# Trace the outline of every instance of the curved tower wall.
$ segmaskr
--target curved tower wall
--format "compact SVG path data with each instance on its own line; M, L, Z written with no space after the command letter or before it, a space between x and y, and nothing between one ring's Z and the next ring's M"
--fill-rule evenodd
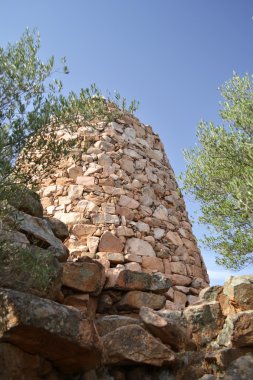
M190 303L190 297L194 298L202 287L206 286L209 281L205 265L195 239L187 214L184 201L176 181L175 176L158 135L154 133L151 127L143 124L134 117L124 116L116 122L100 123L94 125L79 127L77 131L79 145L68 158L64 158L53 173L47 178L41 181L40 194L46 216L58 218L69 226L70 236L66 243L70 253L69 260L75 260L80 257L87 256L100 260L106 268L109 277L111 269L117 267L151 274L159 271L172 280L173 286L167 297L168 301L182 304ZM59 138L69 139L73 137L63 130L59 130Z

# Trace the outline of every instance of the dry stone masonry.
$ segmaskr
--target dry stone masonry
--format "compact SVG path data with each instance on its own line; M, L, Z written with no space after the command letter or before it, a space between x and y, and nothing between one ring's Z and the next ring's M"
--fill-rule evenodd
M195 301L199 291L209 283L208 275L189 222L184 202L162 144L157 134L153 132L152 128L141 123L133 116L125 115L116 122L102 122L87 126L80 126L74 136L63 130L58 131L59 138L65 139L78 138L79 145L68 158L64 159L50 176L41 181L39 193L46 215L60 220L69 226L70 236L65 242L70 253L68 266L75 266L74 262L88 257L102 264L106 270L106 280L99 308L101 312L108 311L116 301L118 310L137 309L141 306L150 306L156 308L180 308ZM71 287L68 280L65 285Z
M155 190L152 196L153 202L145 210L150 209L148 218L141 210L141 199L145 185L137 191L127 190L125 186L131 184L132 177L124 186L122 181L111 183L112 193L123 189L124 193L107 197L99 183L102 178L91 175L79 175L74 179L67 175L69 167L75 168L84 165L89 171L89 164L77 160L69 166L62 162L62 168L49 180L45 181L41 191L44 199L48 197L48 216L43 216L43 209L38 195L27 189L20 191L19 196L9 199L10 211L0 222L0 380L217 380L241 380L253 378L253 276L230 277L223 286L204 287L206 278L203 264L195 267L203 270L202 277L195 276L188 271L194 264L188 260L195 257L201 258L190 230L183 204L178 197L171 207L164 199L171 195L158 196ZM78 177L93 179L97 187L87 191L83 184L78 196L70 203L61 208L60 199L68 196L70 186L79 186L76 182ZM106 141L117 146L113 139L102 140L103 132L116 124L96 128L92 141ZM75 209L80 202L93 202L95 211L79 211ZM117 208L122 207L133 213L133 218L122 217ZM69 218L70 235L65 224L51 215L56 213L63 218ZM179 263L186 270L186 274L174 273L173 264ZM125 206L118 205L122 195L128 198ZM158 217L156 212L160 205L164 206L163 213ZM185 238L180 231L181 226L189 232ZM178 224L168 221L171 216L178 218ZM117 224L108 221L108 215L118 220ZM165 236L174 232L174 243ZM131 234L117 234L119 227ZM165 208L168 212L166 220L161 219ZM96 225L92 218L105 218ZM127 128L133 128L136 122L132 119ZM124 142L122 149L132 149ZM138 201L138 207L130 209L129 204L135 205ZM152 190L155 183L147 182ZM187 278L185 283L175 281ZM103 175L104 169L95 174ZM119 168L114 174L119 177ZM70 220L78 214L77 220ZM155 235L155 228L161 234ZM175 262L175 256L182 259ZM184 252L180 256L179 247ZM65 240L69 248L64 245Z

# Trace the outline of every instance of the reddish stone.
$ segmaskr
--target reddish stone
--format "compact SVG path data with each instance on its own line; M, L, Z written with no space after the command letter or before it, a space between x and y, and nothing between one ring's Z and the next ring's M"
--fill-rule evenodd
M111 232L107 231L106 230L100 239L99 247L98 248L100 252L115 252L119 253L122 252L123 248L123 245L120 239L113 235Z

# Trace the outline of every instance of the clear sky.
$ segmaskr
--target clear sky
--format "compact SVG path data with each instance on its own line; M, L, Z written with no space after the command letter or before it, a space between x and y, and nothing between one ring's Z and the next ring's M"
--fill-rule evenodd
M66 55L71 74L62 78L66 92L72 90L76 91L95 82L102 92L117 90L128 99L137 99L141 103L137 115L144 123L151 124L154 130L160 135L176 175L185 169L182 149L193 146L196 141L195 133L197 124L201 120L219 122L218 113L220 97L218 87L232 76L233 70L240 74L248 73L253 74L253 0L64 0L0 0L1 17L0 30L0 46L5 46L8 41L13 42L19 39L25 27L36 28L40 31L42 43L41 56L45 59L52 54L59 58ZM214 254L201 249L213 284L221 283L230 273L214 264ZM205 231L203 227L194 224L194 233L199 239ZM187 208L190 215L198 206L186 198ZM251 267L239 273L252 273Z

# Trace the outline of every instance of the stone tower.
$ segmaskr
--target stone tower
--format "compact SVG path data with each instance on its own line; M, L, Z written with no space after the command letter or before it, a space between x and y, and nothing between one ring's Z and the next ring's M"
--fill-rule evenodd
M71 155L62 161L57 169L47 178L41 181L40 194L46 216L58 218L69 226L70 236L65 242L70 252L69 261L75 261L81 257L88 256L101 262L106 269L107 282L104 289L112 288L118 273L124 270L149 274L148 278L159 275L163 278L169 278L174 286L166 293L166 307L171 308L175 305L184 305L192 303L202 287L206 286L209 281L206 269L191 228L184 202L162 144L157 134L153 132L151 127L143 124L133 116L126 115L116 122L104 123L79 127L77 131L80 147ZM59 134L59 138L72 138L63 129ZM86 152L81 146L90 146Z

